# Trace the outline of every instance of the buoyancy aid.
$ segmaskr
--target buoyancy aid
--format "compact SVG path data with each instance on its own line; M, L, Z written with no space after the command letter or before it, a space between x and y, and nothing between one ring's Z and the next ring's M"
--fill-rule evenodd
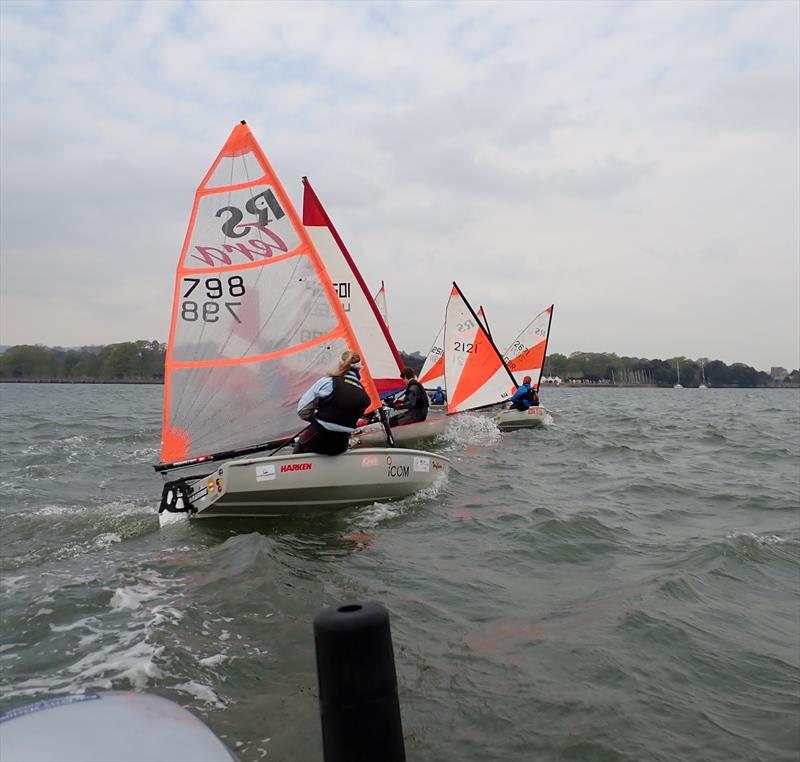
M317 420L352 428L355 428L358 421L370 403L369 396L358 379L353 374L349 373L341 377L333 377L333 391L329 396L319 400L316 416Z
M423 386L417 380L411 380L407 386L407 390L413 387L416 392L416 400L412 409L421 409L429 407L429 398Z
M539 406L539 399L537 391L533 386L530 386L529 390L525 396L531 406Z

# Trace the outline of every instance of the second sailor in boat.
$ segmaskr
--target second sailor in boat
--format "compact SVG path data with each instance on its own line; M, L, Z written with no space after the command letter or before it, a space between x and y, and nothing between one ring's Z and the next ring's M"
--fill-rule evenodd
M401 399L393 402L392 406L396 409L401 409L405 411L391 419L390 423L392 427L409 423L414 423L426 420L428 412L429 402L428 396L423 387L417 379L416 373L410 367L405 367L401 372L401 377L407 381L407 385Z
M348 447L350 436L370 403L369 396L361 384L359 372L360 356L353 351L345 351L336 370L321 378L306 391L300 399L297 407L298 415L311 423L299 436L293 452L335 455L345 452Z
M515 409L523 411L528 410L531 406L535 407L539 407L539 398L536 389L531 386L532 380L530 376L525 376L522 383L510 399L510 409Z

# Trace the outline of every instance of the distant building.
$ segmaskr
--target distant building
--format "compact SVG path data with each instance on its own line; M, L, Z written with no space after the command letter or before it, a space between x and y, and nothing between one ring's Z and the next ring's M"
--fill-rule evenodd
M562 379L558 376L544 376L540 379L542 384L551 384L558 385L562 384Z
M782 381L789 375L789 371L785 368L779 366L775 366L770 368L770 377L774 380L778 380Z

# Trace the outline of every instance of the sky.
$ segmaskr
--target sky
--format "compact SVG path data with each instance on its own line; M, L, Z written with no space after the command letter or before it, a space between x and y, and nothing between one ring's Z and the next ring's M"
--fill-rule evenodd
M476 308L483 304L498 345L506 345L542 308L555 303L549 352L606 351L628 356L707 358L792 369L800 366L800 7L798 2L341 2L0 2L0 344L82 345L167 337L176 264L197 187L235 123L245 118L298 207L302 200L300 177L307 174L369 285L385 280L391 329L399 348L427 352L441 324L453 279Z

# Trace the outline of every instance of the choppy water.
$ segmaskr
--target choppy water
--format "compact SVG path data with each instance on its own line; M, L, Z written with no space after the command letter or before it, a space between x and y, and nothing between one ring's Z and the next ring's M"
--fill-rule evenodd
M391 611L408 758L433 762L505 760L798 760L800 745L800 397L797 391L558 389L542 395L554 418L546 429L499 434L487 418L475 415L454 420L448 438L434 446L454 459L454 471L439 493L307 519L188 524L159 530L156 508L161 482L151 469L159 440L161 387L4 385L0 389L2 412L2 644L0 648L1 710L49 695L95 688L140 688L167 696L193 709L246 760L321 760L311 619L322 606L353 598L377 599Z

